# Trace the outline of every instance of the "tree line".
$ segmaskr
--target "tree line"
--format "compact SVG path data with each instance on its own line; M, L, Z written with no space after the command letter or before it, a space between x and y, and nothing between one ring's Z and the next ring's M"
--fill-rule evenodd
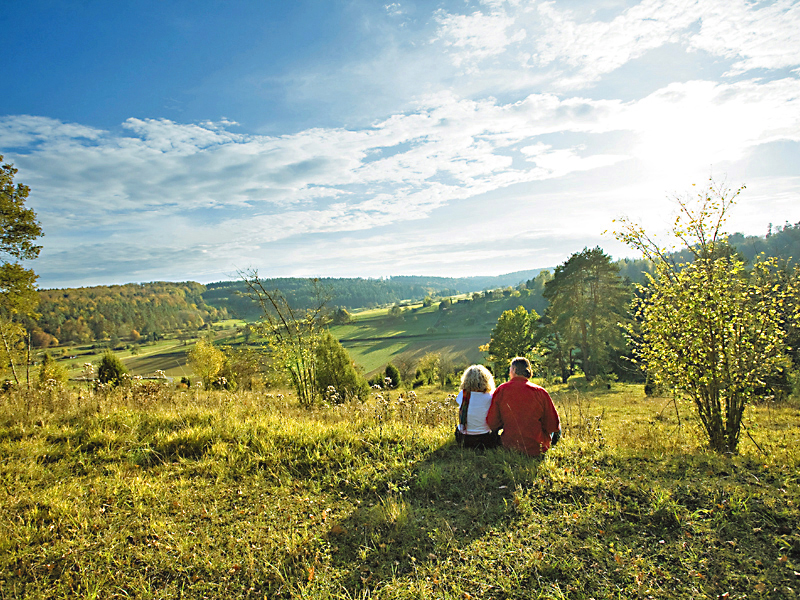
M318 282L329 290L338 306L348 310L367 308L420 300L427 296L441 298L466 293L517 285L526 278L534 277L542 268L491 277L473 277L459 278L416 276L396 276L378 279L358 278L263 278L262 283L267 289L277 289L294 306L301 308L311 307L315 302L314 283ZM254 320L261 316L259 303L248 296L248 289L244 281L226 281L208 284L203 296L208 304L227 309L232 316L247 320Z
M83 288L40 290L38 294L37 318L29 322L34 345L44 347L65 343L85 343L90 341L107 339L154 340L165 333L185 329L196 330L207 324L227 317L226 308L209 306L202 297L206 287L196 282L153 282L149 283L87 287Z

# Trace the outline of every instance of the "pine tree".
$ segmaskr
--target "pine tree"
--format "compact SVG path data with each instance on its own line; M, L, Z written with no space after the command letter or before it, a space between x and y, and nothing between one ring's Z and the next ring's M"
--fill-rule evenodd
M627 306L632 295L618 275L618 268L600 248L596 247L574 254L563 264L556 268L553 278L546 282L544 296L550 303L546 311L549 322L548 329L551 334L556 334L571 347L579 350L582 369L588 382L610 369L610 362L615 358L611 353L619 353L624 344L620 322L627 321Z

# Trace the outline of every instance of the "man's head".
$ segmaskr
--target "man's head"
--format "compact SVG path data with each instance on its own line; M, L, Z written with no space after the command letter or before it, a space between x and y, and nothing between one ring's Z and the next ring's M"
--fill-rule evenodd
M509 373L511 377L518 376L529 378L532 376L532 367L530 361L524 357L515 357L511 362Z

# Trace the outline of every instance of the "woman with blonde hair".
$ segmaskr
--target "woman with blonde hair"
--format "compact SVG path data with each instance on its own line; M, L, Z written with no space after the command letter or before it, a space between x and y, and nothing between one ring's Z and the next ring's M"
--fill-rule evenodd
M459 406L459 423L455 432L456 442L463 447L472 448L491 448L499 446L499 436L489 428L485 419L490 406L495 385L493 377L486 367L479 365L472 365L466 369L462 376L460 388L456 401Z

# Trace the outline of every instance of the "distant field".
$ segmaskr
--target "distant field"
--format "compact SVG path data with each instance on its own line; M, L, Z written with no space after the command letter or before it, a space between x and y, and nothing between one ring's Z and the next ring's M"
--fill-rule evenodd
M387 363L402 357L415 360L430 352L438 352L457 364L481 362L483 356L477 347L488 342L494 320L487 317L467 323L456 315L444 313L438 309L438 304L423 308L420 303L404 309L401 317L392 318L387 308L369 310L354 314L352 324L331 327L332 334L339 339L355 361L369 374L384 367Z
M115 350L114 354L119 357L132 375L149 376L160 370L170 377L191 376L191 368L188 364L187 353L204 332L197 332L197 337L182 340L173 338L160 340L156 342L137 345L137 354L133 354L131 349ZM59 348L60 355L55 356L56 360L67 368L71 378L80 377L84 370L84 363L93 363L96 367L106 350L102 343L84 344ZM228 320L214 324L214 336L218 343L235 343L237 328L245 324L243 320Z
M194 346L194 342L186 345L179 344L167 347L156 353L137 356L128 356L124 361L125 366L135 375L145 375L154 373L158 370L163 370L168 377L189 377L192 373L192 369L188 364L187 351Z
M502 311L514 308L524 302L520 299L508 297L476 303L468 301L469 295L452 296L453 305L449 310L441 311L438 302L424 308L421 302L402 306L400 316L390 316L388 307L353 312L351 323L331 327L332 334L340 340L353 359L369 375L385 367L387 363L404 358L414 361L431 352L439 353L457 366L481 362L484 358L478 347L489 342L491 331ZM192 377L186 354L194 345L197 337L185 340L171 339L138 346L138 355L133 355L130 349L114 351L134 375L149 376L160 370L170 377ZM67 347L65 355L56 358L68 367L71 378L80 376L85 362L99 363L105 349L98 343L96 349L89 344ZM232 344L243 342L243 337L236 331L245 325L245 321L232 319L213 324L217 343Z
M394 342L390 340L378 343L349 343L344 345L353 359L364 368L366 373L370 374L382 368L387 364L401 357L417 360L429 352L435 352L440 353L457 364L474 364L482 361L482 353L478 351L478 346L487 341L482 338L465 338L458 340L426 340L400 341Z

